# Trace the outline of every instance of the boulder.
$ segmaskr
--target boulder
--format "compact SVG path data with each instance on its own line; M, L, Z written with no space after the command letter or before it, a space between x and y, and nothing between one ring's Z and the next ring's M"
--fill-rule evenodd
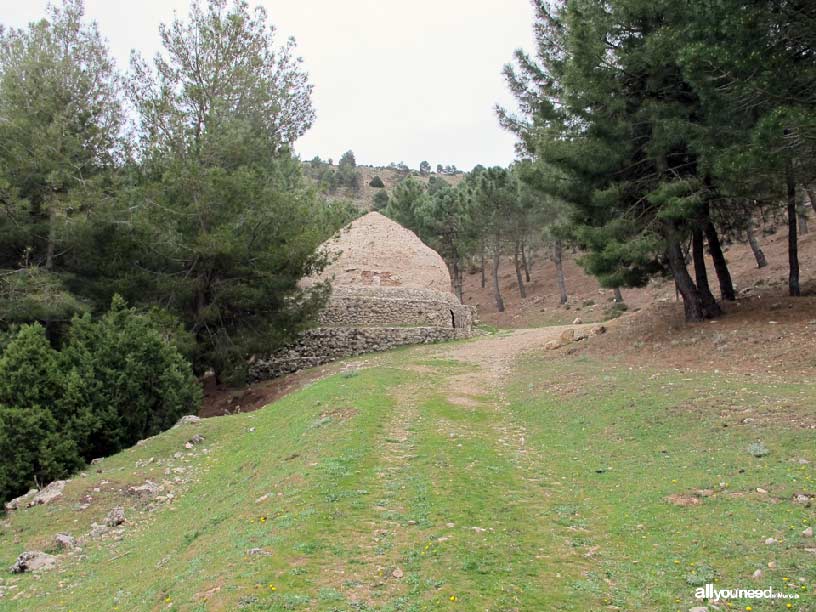
M31 489L25 494L19 497L13 499L5 504L4 508L8 511L16 510L23 507L26 507L28 500L38 493L38 489Z
M201 420L199 416L193 415L186 415L181 417L173 427L173 429L182 426L186 425L199 423Z
M67 534L59 533L55 537L55 543L58 548L65 550L73 550L76 546L76 540L71 536Z
M156 496L159 492L160 488L158 484L148 480L143 485L137 486L130 486L127 490L128 494L143 498L148 498Z
M51 569L55 567L57 562L56 557L40 551L26 551L20 555L10 569L11 573L37 572Z
M59 480L51 483L35 494L31 500L27 503L27 507L32 507L38 505L44 505L49 503L62 496L64 487L67 481Z

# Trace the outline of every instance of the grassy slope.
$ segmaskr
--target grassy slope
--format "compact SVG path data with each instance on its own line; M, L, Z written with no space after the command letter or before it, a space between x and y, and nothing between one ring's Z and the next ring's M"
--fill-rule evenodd
M739 375L686 377L670 371L638 371L581 357L552 362L528 357L517 363L510 385L498 396L451 396L449 381L477 366L435 357L434 347L395 351L356 376L333 376L253 414L219 418L168 432L106 461L69 485L62 502L17 513L0 528L0 563L7 567L23 549L49 548L52 535L62 530L79 536L117 504L126 505L129 522L123 537L86 542L81 554L62 557L59 571L3 578L0 585L15 586L0 602L1 610L290 610L675 610L695 605L692 584L711 574L725 587L750 587L756 567L766 572L759 584L780 589L804 576L807 589L794 609L813 610L814 559L799 534L815 513L789 500L794 491L814 491L816 457L813 430L790 426L789 415L800 414L813 421L816 392L812 383L780 385ZM174 501L150 512L118 490L146 479L173 481L164 470L184 466ZM680 508L665 502L666 496L699 488L718 490L699 505ZM758 438L772 451L758 460L745 449ZM207 442L188 451L182 445L194 433L204 434ZM90 508L79 512L76 505L87 492L95 499ZM784 609L784 605L758 602L753 610ZM270 556L246 555L251 548L264 548ZM755 420L740 424L749 407ZM777 537L779 544L764 545L767 537Z

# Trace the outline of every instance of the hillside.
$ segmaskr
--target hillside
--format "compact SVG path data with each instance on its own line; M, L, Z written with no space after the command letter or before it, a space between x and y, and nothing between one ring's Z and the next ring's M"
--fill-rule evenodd
M457 174L453 175L432 173L424 176L415 170L405 171L387 167L377 167L366 165L359 165L355 168L359 178L359 188L355 191L346 187L342 187L328 196L333 199L346 198L351 200L362 210L366 211L373 210L375 194L383 189L390 194L395 187L409 176L426 185L432 176L440 178L453 186L458 185L464 178L464 174ZM375 176L379 176L382 180L385 187L381 188L370 187L370 183ZM338 169L338 165L330 165L330 169L336 172ZM303 163L307 168L307 177L309 162Z
M805 338L797 366L747 369L713 349L707 359L676 360L712 337L710 323L675 329L671 342L650 338L644 329L656 329L650 309L608 323L608 333L548 351L543 346L569 328L580 335L591 325L501 331L470 341L405 349L336 364L323 376L260 411L187 423L96 464L67 483L61 497L45 505L12 511L0 525L0 562L7 567L26 549L54 554L55 567L36 574L6 574L0 581L0 608L7 610L486 610L687 610L701 602L693 597L695 587L714 580L725 587L759 585L803 594L795 609L811 610L810 594L816 586L814 522L816 387L812 379L816 326L801 315L816 312L813 296L792 309L761 297L785 326L755 316L750 330L767 356L787 346L792 334ZM715 325L730 344L734 327L731 314ZM60 549L54 539L59 532L77 539L78 548ZM117 506L124 511L124 522L107 528L106 519ZM774 610L778 604L758 601L753 610ZM649 350L660 341L660 357Z
M569 299L566 307L560 305L555 267L548 253L538 253L532 258L531 283L527 285L527 298L521 300L516 283L515 272L509 257L504 258L500 270L501 287L506 309L503 313L497 312L492 291L492 279L488 271L487 286L483 290L480 285L480 275L476 269L465 275L464 292L465 302L477 306L483 322L499 327L518 328L571 323L577 316L587 322L604 320L608 317L613 295L611 290L602 289L595 278L585 273L575 260L581 255L565 252L564 264L566 283ZM785 298L787 291L787 235L784 229L758 238L768 261L768 266L758 270L748 244L734 243L724 249L735 286L743 299L760 296ZM656 278L644 289L623 289L624 300L630 311L657 307L675 302L674 283L669 279ZM804 295L812 295L816 290L816 231L799 237L800 271ZM716 275L707 257L708 273L713 291L717 294ZM681 321L669 314L672 323L679 325ZM679 307L669 311L683 311Z
M805 297L785 297L785 237L775 233L762 239L770 265L757 273L746 247L735 243L727 252L741 297L720 320L687 326L668 282L623 292L630 311L599 329L591 322L608 318L609 294L581 272L571 254L567 263L570 309L558 305L552 262L536 258L529 299L515 300L511 269L502 269L507 313L491 312L489 291L480 289L478 273L467 276L466 296L481 307L483 321L504 328L467 341L409 348L353 359L209 398L201 414L239 413L188 422L88 467L48 503L10 511L0 523L0 564L10 568L24 551L39 551L44 570L0 576L0 610L384 610L690 610L700 604L694 589L707 583L801 594L792 609L814 610L816 494L816 387L812 375L816 360L816 234L801 240ZM778 602L751 602L755 611L778 609ZM715 609L745 609L744 600Z

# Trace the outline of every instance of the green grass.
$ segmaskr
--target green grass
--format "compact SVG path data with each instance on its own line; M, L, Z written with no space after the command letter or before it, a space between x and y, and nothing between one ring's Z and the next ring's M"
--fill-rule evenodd
M479 373L472 366L441 355L438 347L417 347L382 355L373 367L325 379L258 412L215 419L171 431L107 460L71 481L61 502L16 513L0 526L0 563L8 567L23 549L48 549L58 531L82 535L114 505L124 505L129 522L121 539L88 540L79 555L62 555L59 569L39 576L2 576L0 610L278 610L685 610L700 603L692 598L696 583L710 579L725 587L790 589L803 576L806 587L793 609L814 610L815 556L799 534L814 518L814 510L791 502L794 492L814 492L815 433L801 424L814 422L816 395L812 382L786 384L757 377L691 375L634 369L582 357L546 362L532 355L518 363L502 398L472 393L464 406L448 390L454 377ZM154 511L119 491L147 479L171 482L178 476L173 503L159 503ZM709 488L716 492L695 506L672 506L666 497ZM735 602L733 609L776 610L784 603ZM205 443L187 451L182 445L195 432L206 436ZM760 441L769 454L755 458L748 449ZM86 493L94 498L89 509L77 509ZM766 574L759 582L750 578L757 567ZM269 555L247 555L255 547Z

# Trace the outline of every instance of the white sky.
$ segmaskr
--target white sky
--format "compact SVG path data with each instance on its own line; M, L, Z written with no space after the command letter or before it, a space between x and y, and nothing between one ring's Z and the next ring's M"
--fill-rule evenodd
M424 160L469 170L475 165L508 165L513 159L514 138L499 127L493 109L494 104L513 105L500 72L516 47L532 48L532 8L527 0L259 0L250 0L250 5L263 4L282 37L294 35L313 84L317 119L312 129L295 144L303 160L317 156L336 159L349 148L355 152L358 163L379 165L403 161L414 169ZM131 48L151 59L159 48L158 25L171 19L174 11L186 16L188 0L86 0L86 16L97 21L121 69L126 68ZM44 15L47 0L0 0L0 24L20 27Z

